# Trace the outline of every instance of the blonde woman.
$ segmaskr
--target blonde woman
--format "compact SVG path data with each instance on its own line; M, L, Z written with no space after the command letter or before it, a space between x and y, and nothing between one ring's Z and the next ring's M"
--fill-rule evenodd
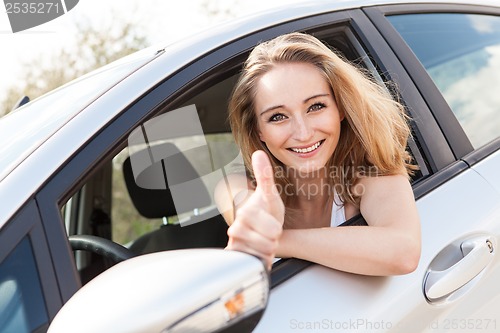
M409 273L416 269L420 255L420 225L409 177L413 169L406 146L410 131L402 106L392 98L385 88L372 80L361 70L350 64L314 37L300 33L290 33L259 45L252 51L244 66L229 103L229 119L233 134L244 158L247 175L232 174L217 187L215 195L219 208L230 227L227 249L247 252L262 258L269 268L275 256L300 258L339 270L366 275L393 275ZM336 227L360 212L368 225Z

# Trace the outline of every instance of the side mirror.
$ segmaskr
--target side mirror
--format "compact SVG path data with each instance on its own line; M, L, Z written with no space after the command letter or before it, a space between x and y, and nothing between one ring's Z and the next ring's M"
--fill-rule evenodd
M256 257L240 252L217 249L191 249L155 253L139 256L117 264L101 274L80 289L62 308L51 323L48 333L92 333L131 333L154 332L168 333L185 332L249 332L256 326L266 308L269 292L269 275L261 261Z

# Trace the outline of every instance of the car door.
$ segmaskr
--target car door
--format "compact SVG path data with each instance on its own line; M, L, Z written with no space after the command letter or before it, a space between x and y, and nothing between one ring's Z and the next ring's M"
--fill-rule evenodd
M50 320L62 305L62 301L51 258L41 222L35 202L31 200L16 215L8 224L3 227L0 234L0 332L4 333L11 332L46 332Z

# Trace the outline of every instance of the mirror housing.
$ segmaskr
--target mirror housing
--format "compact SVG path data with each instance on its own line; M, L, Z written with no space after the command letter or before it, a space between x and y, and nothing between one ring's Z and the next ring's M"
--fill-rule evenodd
M269 274L259 259L246 253L216 249L188 249L147 254L124 261L112 267L92 280L73 295L69 301L63 306L50 325L48 333L86 333L90 332L97 333L135 333L152 332L171 333L191 331L198 332L231 331L234 326L244 324L245 330L251 331L257 324L267 304L269 292Z

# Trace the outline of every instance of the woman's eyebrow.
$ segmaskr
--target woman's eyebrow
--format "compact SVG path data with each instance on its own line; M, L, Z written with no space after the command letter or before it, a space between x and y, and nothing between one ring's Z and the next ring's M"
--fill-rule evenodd
M303 102L304 104L308 102L310 100L315 98L328 96L331 94L325 93L321 94L314 95L305 99Z
M331 95L328 93L320 93L322 94L317 94L309 97L304 100L302 104L306 104L309 100L314 99L319 97L323 97ZM282 108L284 108L284 105L277 105L265 109L265 110L260 113L260 117L261 116L267 112L277 109Z
M263 111L260 113L260 117L261 116L267 112L277 109L282 108L285 106L283 105L278 105L274 106L267 108Z

